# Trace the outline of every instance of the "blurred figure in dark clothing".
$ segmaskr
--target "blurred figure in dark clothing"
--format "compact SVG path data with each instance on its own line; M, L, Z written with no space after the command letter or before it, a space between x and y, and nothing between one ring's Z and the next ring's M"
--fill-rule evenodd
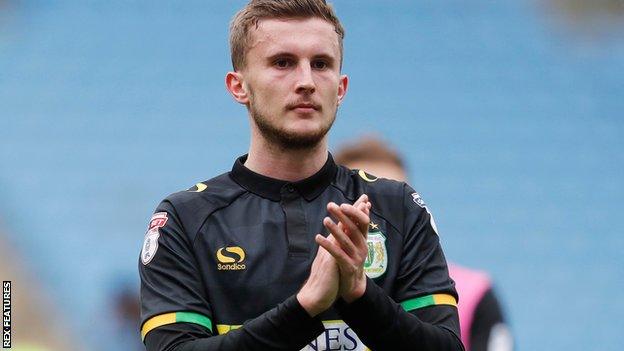
M115 315L116 315L118 323L116 325L117 327L116 334L119 338L120 345L123 345L124 349L130 350L139 350L144 351L145 348L140 339L137 332L140 328L139 323L140 310L138 290L133 288L128 284L124 284L116 293L114 300Z
M449 274L455 281L459 299L458 306L461 330L461 338L467 351L513 351L513 338L505 320L503 312L492 286L491 280L488 274L484 272L466 268L449 262ZM403 181L407 180L406 166L400 155L379 139L372 137L364 137L353 143L334 152L336 163L341 164L349 168L362 170L379 177Z

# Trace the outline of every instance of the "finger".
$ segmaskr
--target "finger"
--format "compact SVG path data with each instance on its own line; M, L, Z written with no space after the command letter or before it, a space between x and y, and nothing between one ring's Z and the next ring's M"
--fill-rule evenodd
M358 229L365 235L367 231L370 220L369 216L365 212L351 206L344 204L340 206L340 208L344 214L345 214L355 222L358 223Z
M338 224L344 226L343 231L348 237L354 246L358 253L364 250L366 235L367 232L354 223L354 221L345 214L340 207L329 206L330 208L330 212L336 219L340 221ZM342 204L345 206L352 206L350 205ZM368 226L368 222L366 222L365 226Z
M348 236L354 235L351 233L361 232L359 228L352 219L347 216L342 210L342 206L347 206L352 207L352 205L344 204L339 207L339 206L332 202L328 203L328 210L333 217L342 224L343 228L342 228Z
M354 206L358 206L360 204L368 202L368 196L366 194L362 194L356 201L353 205Z
M341 267L341 272L349 267L353 267L350 257L343 251L341 247L332 242L328 239L319 234L316 235L315 240L319 246L323 247L336 261L339 267Z
M370 215L370 210L371 206L372 206L370 202L360 202L358 206L356 208L361 211L368 216ZM368 231L368 227L369 223L360 223L356 220L355 223L360 229L364 238L367 238ZM370 222L370 218L369 216L369 220Z
M332 242L333 243L338 243L338 242L335 237L331 234L329 234L326 238Z
M367 214L369 214L368 211L371 207L370 200L367 194L362 194L358 199L357 201L353 203L353 206L360 209L366 213Z
M357 251L356 247L352 241L346 233L336 224L329 217L325 217L323 221L324 226L330 231L332 235L335 240L339 245L348 255L352 255Z
M335 260L328 251L321 246L319 246L319 249L317 253L317 257L314 259L321 265L335 263Z
M354 202L353 206L357 208L359 208L363 211L368 215L369 215L369 209L371 208L370 201L367 194L363 194Z
M369 221L368 213L366 213L369 208L369 202L365 204L361 204L357 207L353 206L349 206L348 204L344 204L340 205L341 210L349 217L355 222L359 223L363 223L365 221Z
M366 215L370 216L370 212L371 204L370 202L365 202L367 203L360 203L358 207L357 205L357 208L364 212Z
M357 227L362 236L365 237L367 236L367 232L370 219L367 213L360 209L354 207L347 204L341 204L340 209ZM366 205L360 205L361 207Z

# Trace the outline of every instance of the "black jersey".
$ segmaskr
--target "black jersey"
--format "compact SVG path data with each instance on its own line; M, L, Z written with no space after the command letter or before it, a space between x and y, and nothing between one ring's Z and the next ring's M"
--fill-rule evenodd
M244 167L245 155L236 161L231 171L166 198L158 207L149 224L139 263L141 282L141 333L149 351L171 349L176 345L196 345L187 350L228 349L338 350L399 349L414 347L423 350L452 344L448 349L461 349L456 305L457 297L453 282L449 277L446 263L432 217L418 194L405 183L384 179L336 165L330 154L326 163L314 176L294 183L267 178ZM314 318L309 316L294 297L308 276L318 248L313 237L318 233L328 235L321 221L327 214L326 203L353 203L362 194L367 194L372 204L368 238L369 253L364 266L368 278L365 296L350 304L340 300L329 310ZM421 345L407 344L421 341Z

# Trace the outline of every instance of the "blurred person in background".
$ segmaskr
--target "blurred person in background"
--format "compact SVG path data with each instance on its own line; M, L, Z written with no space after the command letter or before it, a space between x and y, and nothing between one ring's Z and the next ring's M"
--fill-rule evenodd
M459 298L458 305L460 321L461 337L467 351L511 351L513 347L513 338L504 316L503 310L494 291L490 277L486 272L471 269L449 262L449 274L455 282ZM378 177L407 182L407 168L401 155L380 139L373 136L368 136L361 138L338 149L335 154L336 162L351 169L364 171ZM425 202L418 196L418 201L425 207Z
M148 350L358 350L462 350L456 302L457 297L430 214L412 199L413 189L404 183L388 180L373 183L368 177L336 165L328 151L328 133L347 90L348 78L341 73L344 31L331 6L323 0L253 0L237 13L231 24L230 39L234 71L226 74L226 86L235 101L247 107L251 131L249 153L236 160L231 171L165 198L150 220L140 258L142 333Z
M122 279L111 284L113 288L111 292L114 319L115 323L111 324L114 328L112 335L115 335L116 346L128 351L133 351L146 350L140 339L136 337L136 330L140 328L140 312L139 295L134 281L129 279Z

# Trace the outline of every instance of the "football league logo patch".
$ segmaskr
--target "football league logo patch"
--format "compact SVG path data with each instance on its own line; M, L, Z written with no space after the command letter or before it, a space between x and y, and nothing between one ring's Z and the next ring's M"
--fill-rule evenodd
M158 212L152 216L146 232L141 254L141 260L144 265L147 265L152 259L155 255L158 248L158 241L160 234L158 229L164 227L168 219L166 212Z
M427 212L430 216L430 223L436 235L439 235L438 232L437 226L434 219L432 214L429 210L425 202L420 195L416 192L415 192L411 194L414 202L415 203L420 207L426 210Z
M415 203L422 208L426 208L426 204L425 202L420 195L416 192L415 192L411 194L414 202Z
M367 239L368 253L367 257L364 263L364 271L367 276L372 279L382 276L386 271L388 262L387 251L385 243L386 239L385 235L378 229L378 225L371 222Z

